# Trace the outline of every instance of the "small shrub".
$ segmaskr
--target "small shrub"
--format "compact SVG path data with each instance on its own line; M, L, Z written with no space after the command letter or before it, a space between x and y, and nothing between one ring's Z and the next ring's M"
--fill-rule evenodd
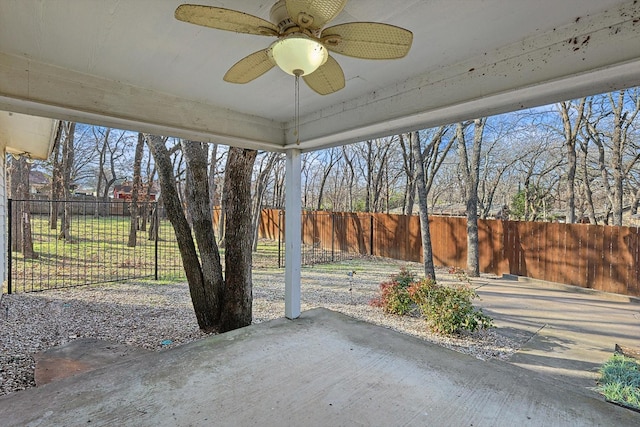
M637 360L616 354L603 365L600 370L601 378L598 390L609 400L621 404L640 409L640 365Z
M380 284L380 296L371 300L369 305L382 308L385 313L401 315L407 314L412 310L414 305L409 295L408 289L416 279L416 275L403 267L398 274L391 276L389 281Z
M412 285L409 289L409 293L412 299L417 305L421 313L433 331L442 334L452 334L467 330L472 332L480 329L492 327L492 319L483 313L481 309L477 309L472 305L472 300L478 297L474 289L465 284L457 284L453 286L443 286L430 279L425 279Z
M459 281L464 282L453 286L444 286L429 278L418 280L414 274L403 268L400 273L391 277L389 281L380 284L380 296L371 301L371 305L382 308L384 312L401 315L409 313L417 307L421 315L427 322L432 331L443 334L454 334L465 330L473 332L480 329L493 327L492 319L483 313L481 309L476 309L471 301L479 296L470 285L468 278L463 270L457 269L449 272L457 275Z

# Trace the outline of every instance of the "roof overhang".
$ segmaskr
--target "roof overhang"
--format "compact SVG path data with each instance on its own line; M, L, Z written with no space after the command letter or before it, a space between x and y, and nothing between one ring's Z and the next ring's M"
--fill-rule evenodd
M239 59L270 44L271 39L204 28L174 20L173 12L181 1L138 0L134 2L62 0L54 2L18 0L3 2L0 8L0 110L260 149L279 151L294 147L305 151L520 109L640 85L640 2L616 0L463 1L414 1L351 0L333 23L357 21L386 22L412 30L415 43L406 58L392 61L366 61L334 55L345 71L346 89L323 97L302 86L301 96L300 145L296 146L293 131L293 78L275 68L247 85L232 85L221 80L227 69ZM227 1L204 0L200 3L231 8L266 18L271 4L247 0Z
M26 115L12 112L0 111L0 144L4 146L7 153L17 155L23 155L32 159L47 159L51 150L57 126L57 121L51 119Z

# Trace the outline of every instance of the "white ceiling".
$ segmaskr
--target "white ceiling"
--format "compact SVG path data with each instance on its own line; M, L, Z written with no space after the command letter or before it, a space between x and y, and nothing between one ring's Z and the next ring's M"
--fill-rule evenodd
M640 1L616 0L351 0L333 24L354 21L377 21L404 27L415 33L412 49L406 58L390 61L361 60L334 55L345 71L346 89L322 97L301 84L301 149L309 150L513 110L640 84ZM227 69L244 56L268 46L273 39L205 28L178 21L172 15L180 0L0 0L0 109L16 112L260 149L281 150L293 147L294 78L275 68L246 86L227 83L221 80ZM267 19L272 2L259 0L190 0L196 3L235 9Z

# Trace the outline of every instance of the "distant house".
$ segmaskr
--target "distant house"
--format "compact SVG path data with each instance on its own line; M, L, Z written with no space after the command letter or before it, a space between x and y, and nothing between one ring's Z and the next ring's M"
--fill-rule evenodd
M51 187L51 183L50 179L46 174L41 171L35 170L31 170L29 174L29 190L30 194L50 194Z
M113 189L113 199L119 201L130 201L132 197L133 183L126 181L119 185L115 185ZM138 191L138 199L140 202L149 201L155 201L158 191L156 183L154 182L151 187L150 191L148 193L148 185L143 184ZM147 194L149 194L148 200L147 198Z

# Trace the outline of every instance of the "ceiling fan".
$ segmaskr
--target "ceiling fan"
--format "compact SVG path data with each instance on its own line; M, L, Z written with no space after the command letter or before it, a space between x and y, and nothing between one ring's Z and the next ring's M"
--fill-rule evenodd
M411 47L413 34L408 30L388 24L371 22L354 22L324 27L341 12L347 0L278 0L270 10L270 21L238 11L205 5L183 4L176 9L175 16L178 20L207 27L240 33L268 36L278 38L269 47L246 56L231 67L224 76L225 81L233 83L247 83L262 75L277 65L284 71L297 77L302 77L308 86L320 95L328 95L345 87L345 77L341 67L328 51L362 59L396 59L404 57Z

